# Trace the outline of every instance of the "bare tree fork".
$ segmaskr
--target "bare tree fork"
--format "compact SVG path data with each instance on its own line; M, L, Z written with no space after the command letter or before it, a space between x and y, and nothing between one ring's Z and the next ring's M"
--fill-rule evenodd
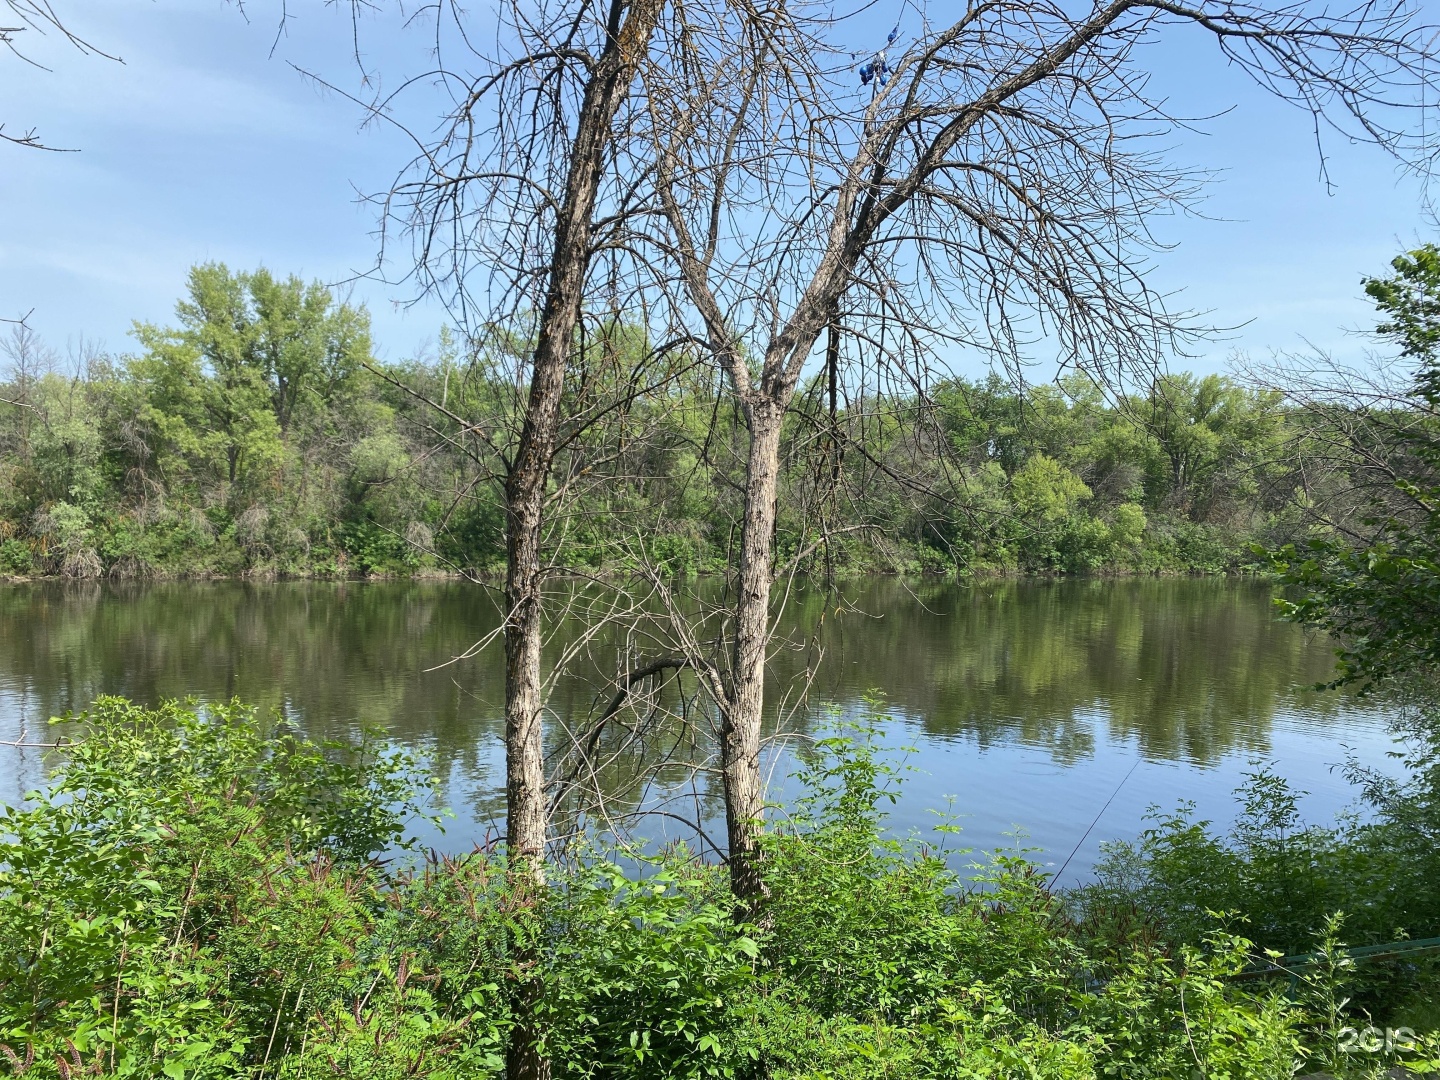
M26 362L27 351L33 347L34 333L28 322L33 310L15 319L0 318L0 322L12 326L10 340L0 344L0 348L14 364L22 392L27 389L31 375ZM0 397L0 402L22 408L34 410L35 406L27 401Z
M989 0L969 4L948 26L897 26L875 57L855 74L850 44L836 39L851 24L795 3L734 15L706 35L687 28L671 45L685 65L643 74L655 137L654 172L660 222L652 241L675 266L698 324L743 416L749 440L729 668L722 693L722 756L732 888L752 906L764 897L758 842L763 810L758 758L767 656L782 426L803 371L843 298L854 322L894 323L933 356L942 347L985 354L1016 372L1039 350L1107 382L1145 377L1206 330L1196 319L1170 309L1146 281L1157 244L1147 226L1152 213L1190 206L1202 178L1167 164L1152 144L1180 121L1145 91L1144 47L1173 32L1205 33L1227 61L1310 117L1319 140L1327 127L1416 163L1426 153L1420 102L1434 98L1433 34L1406 2L1366 3L1339 14L1317 4L1172 3L1167 0L1109 0L1080 11L1056 3ZM888 363L914 362L901 349Z
M586 742L587 749L592 753L601 726L618 712L630 698L636 685L660 673L682 669L689 666L689 659L685 657L661 657L625 673L618 681L619 687L610 702L595 723L594 733Z
M15 37L27 31L43 35L54 33L84 54L94 54L118 62L124 62L120 57L106 52L73 31L48 0L4 0L5 7L19 25L0 26L0 44L9 48L17 56L35 67L43 67L20 51Z
M612 689L607 698L598 696L587 713L573 702L569 709L552 709L563 735L556 743L550 768L551 813L564 819L575 833L585 819L601 825L623 849L630 850L629 836L643 818L653 816L655 782L660 776L663 799L673 798L676 790L697 784L709 772L705 714L697 706L698 694L687 689L682 678L690 664L687 655L656 655L664 637L656 633L656 604L665 594L621 586L594 584L588 603L572 606L575 627L555 628L554 635L565 643L551 671L588 669L597 673L613 662L615 673L602 683Z

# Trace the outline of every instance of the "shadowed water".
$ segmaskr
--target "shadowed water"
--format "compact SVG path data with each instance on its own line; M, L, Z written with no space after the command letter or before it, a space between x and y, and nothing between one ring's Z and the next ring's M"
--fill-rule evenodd
M1381 762L1389 747L1380 713L1344 695L1309 690L1331 672L1329 644L1273 619L1268 586L1242 580L1148 580L908 585L890 579L843 587L844 606L820 590L797 592L783 610L779 638L795 646L776 650L770 697L798 703L776 724L788 732L808 732L827 702L853 712L872 689L888 701L884 737L911 771L894 818L897 828L927 829L949 797L970 845L991 849L1017 828L1057 866L1079 845L1066 877L1087 871L1105 837L1135 834L1146 806L1193 799L1204 814L1225 821L1232 813L1231 791L1252 759L1269 760L1310 794L1301 804L1311 819L1324 819L1350 802L1353 794L1332 768L1352 748L1364 761ZM84 707L97 693L121 694L149 704L166 697L238 698L291 717L313 736L347 736L361 724L375 725L431 756L458 817L435 843L461 849L498 827L502 664L497 644L457 663L439 666L495 630L499 618L492 594L464 583L350 583L11 586L0 590L0 739L44 738L47 717ZM11 802L44 777L41 751L0 746L0 797ZM556 686L551 706L557 717L582 717L605 692L582 666ZM817 674L804 701L797 700L798 677L819 657ZM793 743L777 743L769 765L783 777ZM579 631L562 623L550 639L552 657ZM602 665L610 643L602 638L588 652ZM657 820L651 834L678 835L679 826ZM715 801L701 792L700 813L714 815Z

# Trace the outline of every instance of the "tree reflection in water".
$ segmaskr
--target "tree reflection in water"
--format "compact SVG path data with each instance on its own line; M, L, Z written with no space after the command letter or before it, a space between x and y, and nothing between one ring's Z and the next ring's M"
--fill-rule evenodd
M1068 798L1057 774L1088 761L1121 775L1135 756L1204 770L1229 758L1268 755L1277 716L1297 721L1332 745L1358 728L1377 730L1353 699L1307 689L1331 672L1329 645L1273 618L1266 584L1218 579L947 583L884 580L792 592L779 627L769 700L778 701L819 655L818 673L803 701L793 693L782 726L804 733L828 703L855 710L868 690L882 692L896 718L895 738L951 754L1024 749L1031 770L1037 753L1059 767L1047 777L1011 776L1012 784L1051 784L1054 801ZM496 628L497 607L485 590L448 582L13 585L0 591L0 738L13 738L23 719L32 735L45 717L82 708L97 694L113 692L148 704L170 696L244 700L294 719L312 737L345 737L363 722L431 753L463 818L450 842L476 838L499 814L499 747L503 682L499 648L436 668ZM601 635L583 663L555 686L550 708L558 717L583 718L601 706L617 643ZM37 756L0 749L0 794L10 800L41 777ZM600 783L625 804L646 797L627 783L641 761L616 760L601 770ZM559 625L549 637L552 653L574 638L577 627ZM997 769L1020 769L1014 756L993 758ZM688 773L673 769L661 782L684 783ZM692 586L702 595L720 583L700 580Z

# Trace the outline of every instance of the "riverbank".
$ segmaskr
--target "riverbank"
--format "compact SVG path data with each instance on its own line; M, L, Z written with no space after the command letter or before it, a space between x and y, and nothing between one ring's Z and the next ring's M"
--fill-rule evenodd
M242 549L191 552L207 556L202 562L182 555L165 562L154 562L131 555L117 556L107 549L85 549L73 557L58 558L17 551L18 541L0 543L0 584L45 581L362 581L504 581L504 563L460 567L441 563L431 551L400 551L381 563L341 551L314 560L278 562L255 559ZM1254 553L1251 542L1227 547L1206 533L1202 543L1137 545L1122 558L1084 560L1076 567L1033 565L1011 560L943 558L937 550L904 545L881 550L848 548L837 558L826 558L823 551L792 571L801 580L859 581L868 577L977 580L1017 580L1254 575L1268 573L1268 563ZM678 578L711 578L730 572L722 553L710 553L701 558L661 558L642 565L630 552L608 561L597 554L552 573L558 578L615 579L657 571Z
M452 342L435 357L389 365L357 364L293 398L260 392L274 374L259 361L240 413L224 406L234 391L178 342L193 331L149 327L135 356L96 355L70 378L42 367L0 388L0 396L19 406L0 410L0 575L165 580L255 577L276 580L411 576L460 569L487 580L505 560L503 484L509 389L461 363ZM1132 400L1110 401L1083 380L1017 389L998 379L945 381L923 399L874 400L826 420L844 452L821 480L806 448L815 436L802 409L787 418L775 533L777 567L796 559L817 578L863 574L1219 572L1250 564L1249 542L1276 545L1304 534L1315 509L1304 462L1285 456L1305 447L1305 419L1277 399L1214 376L1173 375ZM680 380L661 400L636 404L646 440L575 451L595 456L550 512L555 551L581 573L613 573L644 565L675 575L724 571L738 545L744 454L737 455L741 418L702 380ZM363 313L333 303L320 320L363 320ZM223 267L198 267L192 284L227 277ZM425 401L450 401L444 417Z
M1348 1006L1355 974L1339 961L1340 929L1319 926L1318 947L1335 961L1306 972L1283 994L1286 978L1241 978L1263 944L1212 922L1194 943L1125 898L1092 892L1081 907L1050 888L1044 871L1019 855L999 855L962 878L945 863L949 834L893 840L880 812L897 782L863 728L831 733L805 767L799 796L766 835L764 919L736 921L722 867L674 844L649 862L598 847L572 850L541 889L509 874L501 852L382 865L374 856L401 845L428 804L418 761L375 741L339 757L282 730L265 729L240 705L211 709L205 719L174 705L153 713L107 698L80 720L55 784L36 805L4 816L0 862L0 1070L50 1080L84 1075L161 1075L223 1080L349 1076L501 1077L509 1032L522 1023L541 1035L558 1080L666 1080L766 1076L775 1080L1004 1079L1165 1080L1194 1074L1263 1080L1317 1070L1358 1078L1394 1062L1435 1069L1440 1044L1400 994ZM1395 1035L1363 1040L1361 1058L1351 1033L1376 1026Z

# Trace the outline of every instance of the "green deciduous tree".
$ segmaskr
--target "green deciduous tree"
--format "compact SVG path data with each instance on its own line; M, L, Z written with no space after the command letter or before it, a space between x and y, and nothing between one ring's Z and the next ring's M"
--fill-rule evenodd
M363 308L335 302L330 291L317 282L307 286L297 277L279 280L263 269L250 273L233 273L221 263L194 266L188 280L188 296L177 305L178 328L137 324L134 333L146 352L131 363L131 374L142 388L141 416L161 444L192 473L220 475L229 486L231 499L243 499L276 480L285 463L284 437L299 419L322 412L370 356L368 317Z
M1255 394L1222 376L1210 375L1199 378L1184 372L1157 379L1146 398L1135 409L1140 424L1155 438L1165 473L1152 479L1163 485L1166 499L1183 507L1217 498L1216 479L1223 471L1232 484L1245 485L1244 466L1258 467L1278 430L1279 394Z

